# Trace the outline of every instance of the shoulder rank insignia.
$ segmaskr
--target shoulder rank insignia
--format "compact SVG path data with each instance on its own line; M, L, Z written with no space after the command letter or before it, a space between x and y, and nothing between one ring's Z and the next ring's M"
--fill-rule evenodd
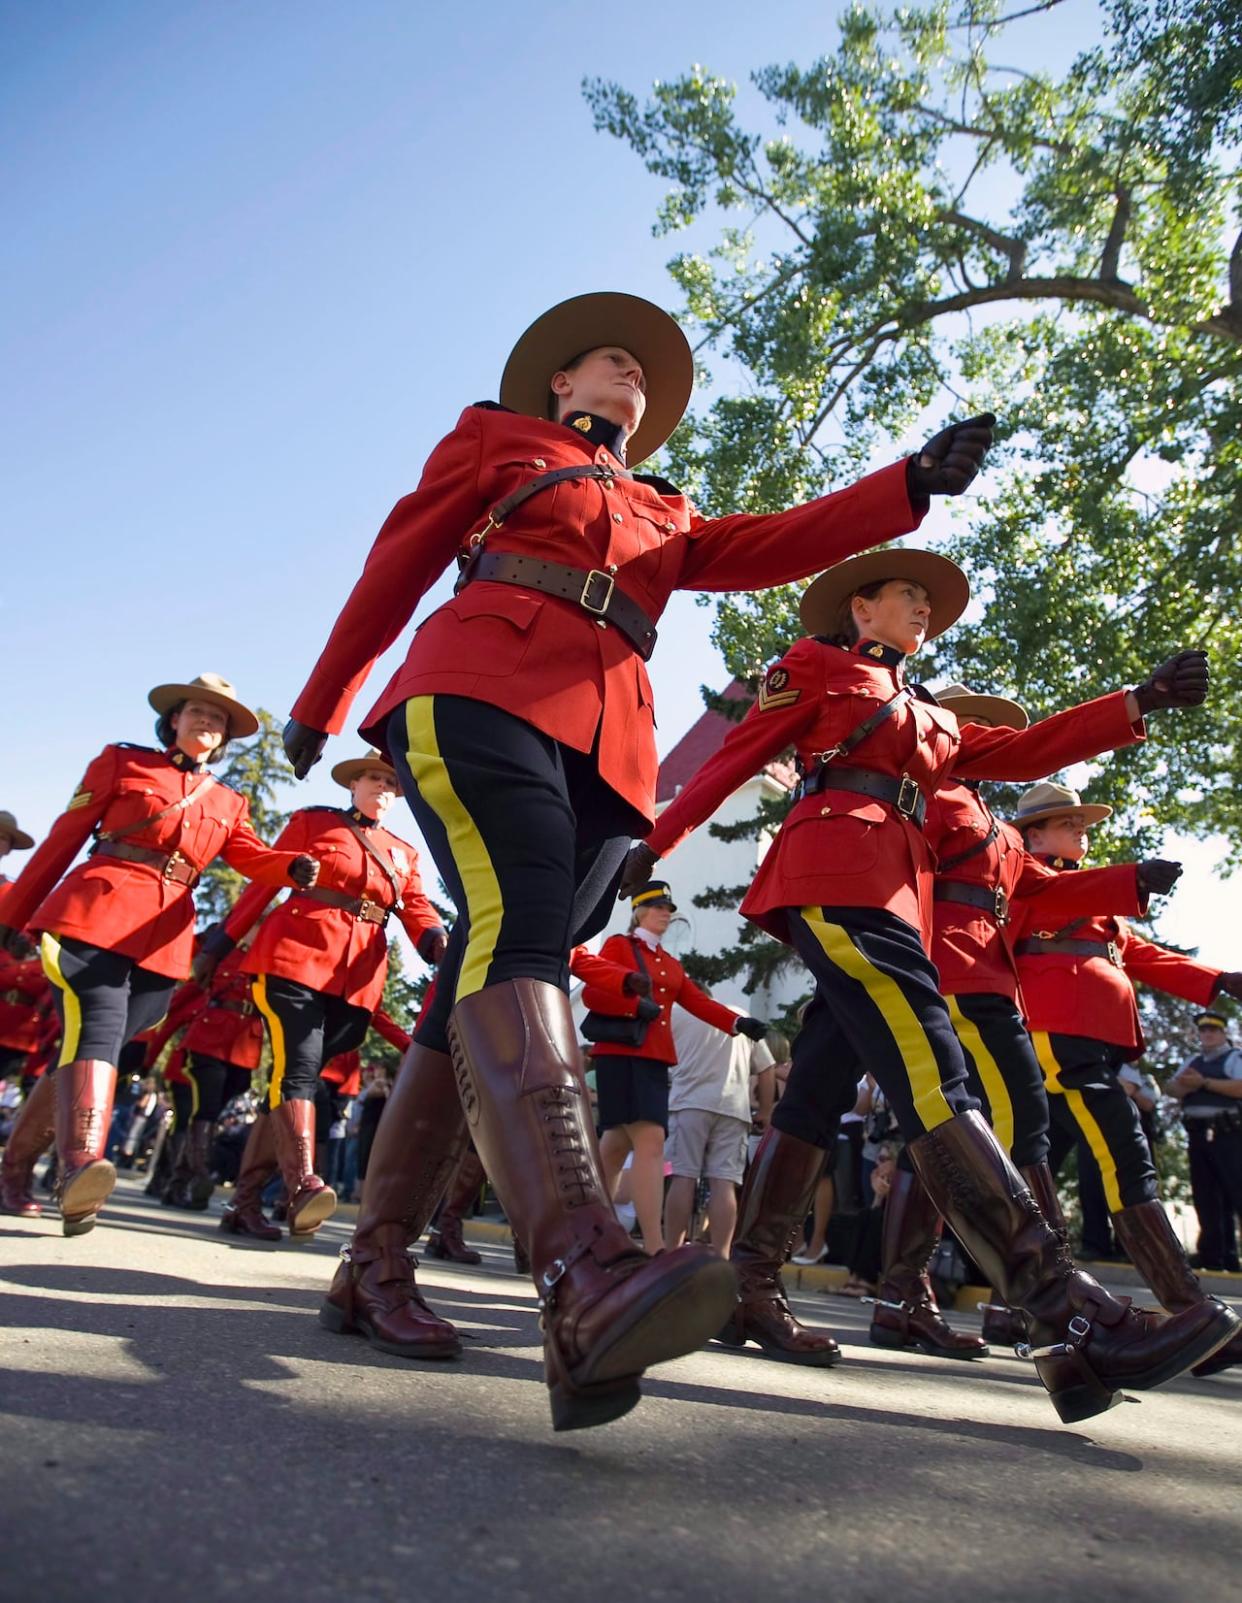
M790 674L787 668L777 665L769 670L761 684L758 696L758 703L761 713L790 705L800 699L802 692L799 688L789 688Z
M66 811L74 810L90 803L93 798L93 792L80 787L74 794L67 805Z

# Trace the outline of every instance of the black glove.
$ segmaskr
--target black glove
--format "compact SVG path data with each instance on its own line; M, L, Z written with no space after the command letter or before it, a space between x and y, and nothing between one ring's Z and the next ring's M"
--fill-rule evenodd
M1238 1000L1242 1000L1242 970L1223 973L1216 983L1216 992L1223 992Z
M443 928L427 929L419 937L416 948L420 957L431 966L438 966L447 947L448 937Z
M1200 650L1186 650L1175 654L1157 668L1145 682L1137 686L1133 692L1142 714L1167 708L1181 708L1199 706L1206 700L1210 677L1206 653Z
M737 1019L735 1027L735 1033L744 1035L753 1041L761 1040L767 1035L769 1028L768 1023L752 1017L745 1016Z
M622 988L624 994L642 997L651 997L652 983L649 975L638 971L632 971L627 973L623 981Z
M658 1003L648 998L643 998L638 1001L635 1017L644 1022L652 1022L660 1017L661 1009Z
M226 931L222 922L216 922L205 930L197 939L197 951L192 962L191 976L195 983L205 988L210 982L220 961L235 948L236 942Z
M328 738L327 734L313 729L291 718L286 724L282 736L285 752L293 768L295 777L300 780L306 778L311 768L320 760Z
M1158 859L1142 861L1137 866L1137 879L1139 891L1145 899L1152 895L1168 895L1183 872L1182 863Z
M318 879L320 866L317 860L304 853L294 858L287 871L290 879L303 890L313 886Z
M907 479L911 493L920 496L961 494L975 478L993 441L994 414L979 415L949 426L935 435L907 465Z
M631 897L650 881L654 867L659 859L644 843L638 843L632 847L625 861L618 889L618 898L626 898Z
M35 954L36 947L23 931L0 923L0 949L21 960L27 960Z

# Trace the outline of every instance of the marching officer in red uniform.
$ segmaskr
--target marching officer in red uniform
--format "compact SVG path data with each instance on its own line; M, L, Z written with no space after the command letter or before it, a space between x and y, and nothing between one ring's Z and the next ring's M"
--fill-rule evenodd
M375 658L395 640L425 592L456 559L463 565L457 594L419 627L406 660L362 725L366 734L389 747L406 795L459 912L435 1008L418 1031L378 1137L355 1242L324 1307L324 1318L410 1356L447 1350L451 1337L419 1300L406 1248L455 1167L466 1125L529 1253L544 1307L546 1370L557 1429L603 1424L635 1405L644 1368L700 1346L732 1303L731 1271L703 1248L687 1247L648 1260L616 1221L600 1170L581 1080L567 989L566 951L605 925L628 840L651 825L656 761L652 693L644 666L656 642L656 621L673 591L754 588L797 580L824 563L917 526L930 494L959 492L975 474L990 438L990 417L943 430L920 455L791 512L706 519L667 481L631 470L665 441L683 415L693 383L693 357L679 326L656 306L625 294L596 294L565 301L534 322L511 354L501 384L501 407L472 405L430 457L419 488L395 507L294 710L285 745L300 775L318 758L328 733L339 731Z
M1198 703L1206 697L1207 659L1189 652L1161 666L1147 684L1069 710L1022 731L965 725L902 679L904 659L961 615L970 594L962 571L934 553L894 549L854 558L822 575L802 597L802 618L813 637L801 640L766 675L754 708L659 820L648 842L633 849L623 889L649 875L654 860L712 814L733 789L792 743L804 774L799 795L741 907L744 915L796 949L816 980L786 1089L748 1175L734 1255L739 1271L746 1333L779 1355L810 1363L824 1339L796 1325L781 1292L780 1269L792 1233L802 1224L841 1114L852 1104L861 1067L874 1074L905 1135L912 1160L935 1205L973 1256L1032 1321L1037 1368L1063 1420L1082 1419L1111 1405L1123 1384L1146 1390L1208 1356L1240 1327L1224 1305L1204 1304L1160 1325L1129 1310L1074 1267L1040 1208L966 1091L965 1063L928 951L935 859L924 832L928 800L951 776L1015 778L1047 771L1142 737L1141 714L1161 706Z
M647 1252L663 1251L664 1153L668 1127L669 1073L678 1060L670 1015L675 1004L729 1036L739 1032L760 1039L768 1027L756 1019L740 1016L701 990L660 942L676 909L668 883L654 880L633 897L633 927L628 935L611 935L600 950L600 958L626 970L646 975L650 982L649 998L586 985L582 999L587 1008L604 1015L638 1019L645 1004L655 1010L630 1041L599 1040L591 1047L598 1101L601 1158L610 1196L615 1192L626 1157L632 1152L631 1193Z
M1051 1204L1057 1193L1047 1168L1049 1113L1043 1077L1018 1005L1017 971L1008 932L1010 902L1017 897L1037 898L1045 916L1144 911L1149 893L1169 890L1179 871L1177 865L1158 861L1098 869L1071 876L1047 867L1026 852L1019 831L996 817L980 794L979 781L954 778L937 790L928 805L924 834L937 860L933 894L931 955L966 1062L968 1088L1034 1194ZM915 1176L901 1168L895 1179L885 1213L885 1283L880 1290L871 1336L883 1345L905 1329L928 1351L945 1345L930 1307L912 1297L914 1257L939 1234L934 1207ZM1021 706L1000 696L972 694L962 685L949 685L935 699L962 723L1023 730L1030 721ZM984 1340L1015 1341L1023 1334L1011 1311L994 1302L985 1308ZM959 1351L976 1339L949 1332ZM911 1234L901 1240L903 1223Z
M276 1153L289 1196L288 1227L292 1238L311 1236L335 1209L336 1195L315 1172L315 1094L321 1072L328 1060L361 1044L380 1001L389 962L385 925L395 913L425 961L434 964L442 956L447 938L436 912L423 893L416 850L384 827L382 821L397 791L397 772L375 751L336 765L332 779L352 793L350 807L309 807L294 814L278 839L281 847L313 854L322 866L317 885L290 897L267 917L241 967L253 980L253 997L268 1026L273 1061L268 1097ZM256 885L244 892L222 926L205 937L200 975L251 928L272 898L268 888Z
M1136 1107L1117 1076L1118 1068L1142 1055L1144 1043L1134 991L1135 981L1205 1007L1221 991L1242 999L1242 972L1217 970L1141 937L1119 916L1050 917L1038 898L1015 902L1013 928L1023 1003L1036 1055L1045 1075L1052 1117L1085 1143L1098 1164L1108 1206L1119 1242L1160 1303L1173 1314L1208 1303L1159 1197L1157 1175ZM1110 807L1083 803L1075 791L1053 783L1036 785L1020 799L1014 818L1031 853L1062 871L1077 869L1088 849L1087 829L1110 815ZM1194 1371L1205 1375L1242 1361L1242 1337L1236 1337Z
M190 974L194 919L192 890L204 868L218 855L239 872L268 885L313 884L318 868L311 857L270 849L252 832L246 798L211 775L207 766L222 755L227 741L257 732L258 720L237 700L232 684L211 673L190 682L159 685L149 693L162 750L124 744L108 745L92 762L65 810L6 895L0 911L0 947L23 944L22 928L41 932L41 957L63 1018L64 1036L57 1073L56 1137L62 1171L60 1198L64 1231L71 1235L88 1231L115 1183L115 1169L104 1156L121 1047L163 1017L177 981ZM65 872L90 837L95 837L87 861Z
M163 1020L136 1038L144 1047L144 1069L154 1071L165 1048L174 1037L182 1037L166 1061L163 1071L164 1084L172 1100L173 1118L166 1131L146 1191L168 1206L194 1206L188 1193L190 1133L195 1099L193 1085L187 1072L188 1054L185 1049L184 1034L206 1005L208 993L192 979L174 991Z

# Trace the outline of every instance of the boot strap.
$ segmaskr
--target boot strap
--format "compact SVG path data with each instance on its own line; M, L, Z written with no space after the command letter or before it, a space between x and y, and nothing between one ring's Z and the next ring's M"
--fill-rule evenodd
M1077 1355L1091 1333L1093 1323L1082 1314L1076 1314L1069 1322L1065 1339L1061 1342L1041 1347L1034 1347L1025 1342L1015 1343L1015 1351L1019 1357L1030 1360Z

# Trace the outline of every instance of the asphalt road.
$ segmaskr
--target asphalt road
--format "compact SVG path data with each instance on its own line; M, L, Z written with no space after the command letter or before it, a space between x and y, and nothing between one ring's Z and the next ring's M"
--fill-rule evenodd
M866 1310L820 1294L797 1300L800 1314L830 1324L845 1342L845 1364L814 1372L713 1348L660 1369L630 1417L599 1430L556 1437L549 1430L533 1292L494 1245L477 1271L427 1264L420 1277L435 1304L469 1334L463 1362L417 1366L321 1330L314 1314L347 1228L333 1222L312 1246L246 1247L216 1233L216 1217L159 1210L124 1179L106 1223L86 1238L63 1239L58 1220L0 1220L0 1596L28 1603L171 1603L182 1598L345 1603L371 1599L491 1601L674 1599L989 1600L1022 1603L1237 1599L1242 1571L1242 1373L1176 1384L1078 1428L1061 1427L1027 1366L1009 1354L966 1365L880 1351L865 1342Z

